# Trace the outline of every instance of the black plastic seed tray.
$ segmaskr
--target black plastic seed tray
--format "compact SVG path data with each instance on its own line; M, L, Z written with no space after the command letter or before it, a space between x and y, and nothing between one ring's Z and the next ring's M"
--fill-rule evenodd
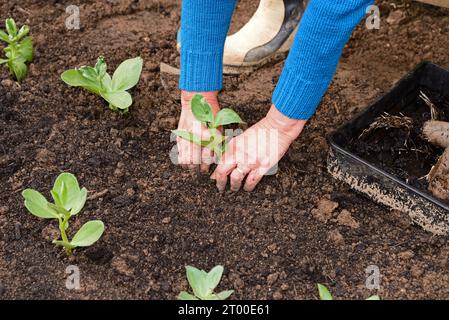
M367 109L333 133L329 138L330 148L327 167L329 172L332 176L349 184L351 188L368 196L375 201L408 214L412 220L426 230L439 235L449 235L449 204L434 197L427 191L413 186L349 151L346 146L363 128L367 128L375 119L386 112L393 111L397 113L402 107L409 106L411 102L418 99L420 88L424 87L440 94L445 97L449 97L449 71L432 63L426 62L421 64L412 72L397 83L392 90L370 105Z

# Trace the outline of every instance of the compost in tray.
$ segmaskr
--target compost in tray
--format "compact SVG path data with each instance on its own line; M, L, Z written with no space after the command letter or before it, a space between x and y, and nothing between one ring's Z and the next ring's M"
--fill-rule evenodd
M430 108L418 94L422 91L438 109L438 120L449 121L449 100L437 92L421 86L416 92L416 98L406 105L398 105L379 117L375 118L371 124L356 130L347 147L349 151L366 160L387 172L401 179L410 185L427 191L428 183L426 178L432 168L445 150L428 142L424 137L422 133L423 124L431 118Z

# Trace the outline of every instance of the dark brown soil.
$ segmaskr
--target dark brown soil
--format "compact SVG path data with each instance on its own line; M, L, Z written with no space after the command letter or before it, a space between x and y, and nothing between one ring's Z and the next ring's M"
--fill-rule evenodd
M13 0L0 3L0 20L12 15L19 24L29 23L36 46L36 55L28 78L18 88L5 81L9 76L3 67L0 72L0 209L0 298L80 299L174 299L180 291L188 289L183 268L187 264L207 269L219 264L225 265L225 276L219 288L236 290L233 299L300 299L317 297L316 282L326 283L337 298L364 298L375 292L365 288L365 268L373 263L381 269L381 289L377 292L384 298L449 298L448 238L436 237L409 223L405 215L377 205L332 179L326 171L327 135L362 109L373 99L391 88L392 84L423 59L449 67L449 11L412 2L381 1L381 30L367 30L362 23L347 46L335 78L316 115L282 161L278 175L264 179L254 193L218 193L208 177L186 172L171 163L168 155L174 144L169 138L179 115L179 103L172 101L161 86L158 68L160 61L176 65L179 59L175 47L175 36L179 21L179 2L174 0L68 1ZM31 187L48 194L55 177L62 171L74 172L93 197L72 225L75 229L88 219L101 218L106 226L104 237L90 249L76 251L70 259L48 239L52 232L47 222L27 214L20 193L24 188ZM85 64L93 64L99 55L105 55L111 70L125 59L139 55L146 61L141 81L132 92L135 102L127 119L112 113L100 99L86 92L66 86L59 78L63 70ZM282 62L266 66L251 75L226 77L221 102L223 107L234 107L250 125L261 118L269 108L271 94L282 68ZM65 30L65 7L80 3L82 30ZM81 290L72 291L65 288L66 268L77 264L81 273ZM234 23L242 25L255 8L255 1L244 0L240 2ZM326 223L317 218L321 212L313 211L324 198L338 203ZM388 24L386 18L395 6L405 14L405 19Z
M413 102L406 105L401 105L393 107L384 117L393 116L397 116L403 119L412 119L412 127L402 127L398 128L390 127L381 127L376 129L362 128L355 132L354 136L347 148L355 154L399 178L409 184L420 188L426 191L428 186L426 176L443 152L442 148L437 147L426 141L422 134L422 128L424 123L431 119L430 109L418 95L420 91L426 94L436 107L438 111L439 116L438 120L445 121L449 120L449 103L447 99L440 94L425 88L419 88L416 92L416 96ZM379 116L378 121L385 123Z

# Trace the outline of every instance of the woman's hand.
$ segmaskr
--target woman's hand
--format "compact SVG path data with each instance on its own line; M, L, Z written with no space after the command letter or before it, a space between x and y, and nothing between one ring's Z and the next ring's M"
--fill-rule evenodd
M192 98L195 94L201 94L211 106L214 115L220 110L217 97L218 92L193 92L181 91L181 102L182 108L178 128L179 129L191 132L205 140L209 140L210 136L207 128L201 124L198 120L196 120L192 112L190 103ZM208 172L210 164L214 162L213 155L213 151L207 148L203 148L184 139L177 137L178 155L178 164L195 170L199 167L202 172Z
M220 162L211 177L216 180L217 187L221 192L226 188L227 180L227 176L230 175L230 182L231 190L237 191L241 188L244 178L246 177L244 188L247 191L252 191L267 172L276 165L286 152L291 144L300 134L306 122L305 120L297 120L288 118L278 111L273 104L266 117L248 129L242 134L232 139L229 144L227 150L223 155Z

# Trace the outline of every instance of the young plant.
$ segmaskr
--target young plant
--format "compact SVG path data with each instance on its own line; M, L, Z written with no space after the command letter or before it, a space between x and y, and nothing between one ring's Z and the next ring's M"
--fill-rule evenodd
M0 59L0 65L5 63L9 70L19 82L23 80L26 77L28 69L26 63L32 61L33 57L33 44L31 38L26 35L29 33L29 28L26 24L18 30L15 21L11 18L5 20L6 32L0 29L0 40L6 43L7 45L4 49L6 59Z
M333 297L327 287L321 284L317 284L319 293L320 300L333 300ZM380 300L380 297L377 295L373 295L366 299L367 300Z
M204 125L207 126L210 136L210 140L203 140L191 132L180 130L172 130L172 132L181 138L201 146L206 147L214 151L215 155L219 158L226 151L227 145L226 137L222 135L221 131L218 128L225 125L244 123L237 113L231 109L227 108L221 109L214 117L211 107L202 95L197 94L193 96L191 103L191 107L194 117Z
M68 85L76 87L81 87L100 96L108 102L111 110L118 112L122 114L127 114L132 103L132 98L128 90L137 85L141 74L143 63L142 58L138 57L126 60L119 65L112 77L107 72L107 65L104 58L100 56L97 61L95 67L83 66L78 69L73 69L63 72L61 76L62 80Z
M214 293L214 289L216 288L220 281L224 270L222 266L217 266L210 270L208 273L204 271L191 266L186 266L187 279L193 291L193 295L183 291L179 294L178 299L181 300L224 300L228 298L234 291L230 290L223 291L219 293Z
M98 220L90 221L86 223L79 229L70 241L66 233L69 226L69 219L79 213L82 209L86 201L87 193L86 187L81 189L75 176L69 173L62 173L57 178L51 191L54 203L49 203L41 193L32 189L26 189L21 193L25 200L24 204L30 213L40 218L57 220L59 224L59 228L61 239L56 239L52 241L56 245L62 246L68 255L71 255L73 249L77 247L88 247L95 243L102 235L104 231L104 225L102 221Z

